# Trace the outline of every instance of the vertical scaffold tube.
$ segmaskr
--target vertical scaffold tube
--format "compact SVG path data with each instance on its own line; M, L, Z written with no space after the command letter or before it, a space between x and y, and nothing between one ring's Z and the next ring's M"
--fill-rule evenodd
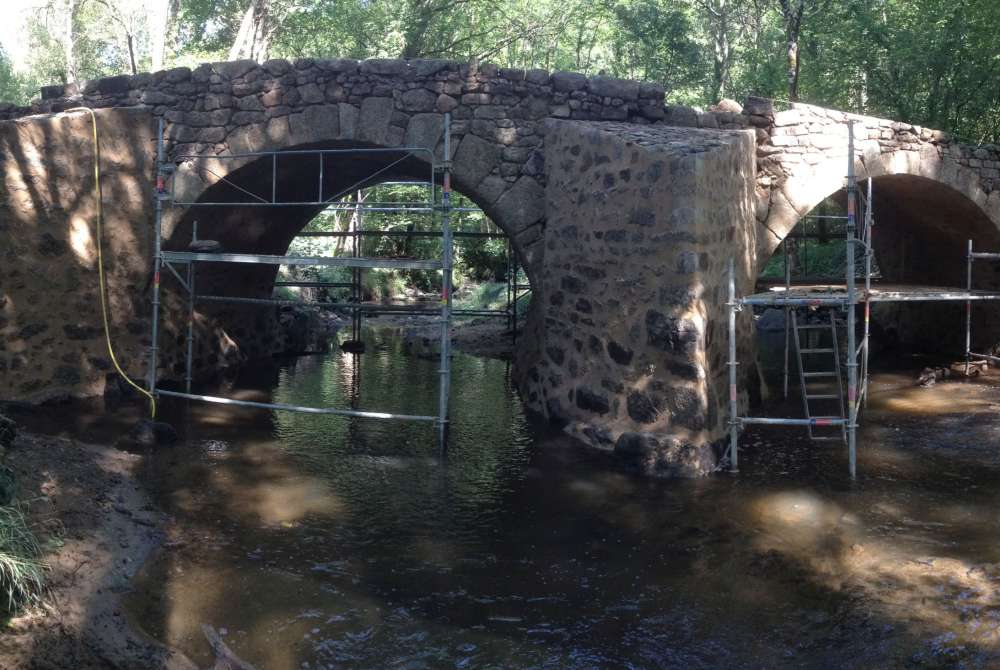
M195 295L196 290L195 283L195 273L196 263L190 262L187 268L188 300L186 358L185 365L185 389L187 393L191 392L192 384L193 352L194 330L194 317ZM197 221L194 220L192 230L192 243L197 242L198 238Z
M861 381L862 397L867 408L869 384L870 321L871 313L871 303L870 298L873 257L873 228L874 224L873 209L873 184L872 179L869 175L867 182L865 221L865 232L864 239L866 246L865 271L865 292L866 298L864 306L864 335L862 351L862 376Z
M970 297L966 301L966 326L965 349L965 372L967 378L971 370L971 319L972 303L971 299L972 283L973 251L973 241L969 239L967 245L967 291Z
M789 361L790 339L790 326L791 308L786 304L784 308L784 354L783 377L783 397L787 400L789 385ZM784 250L785 282L785 294L786 300L789 294L791 285L791 271L789 263L790 257L788 250L788 239L787 236L783 244Z
M518 306L518 300L520 296L518 287L519 267L516 255L516 251L511 245L511 267L513 287L512 336L512 340L515 345L517 341L518 325L518 316L517 312Z
M728 352L729 384L730 416L730 445L729 454L731 471L735 473L739 471L738 462L738 410L736 344L736 314L737 308L735 286L735 260L731 258L729 262L728 281Z
M505 254L506 270L506 279L507 283L506 290L506 307L507 311L506 318L508 331L512 329L512 309L515 305L514 298L516 295L516 278L514 278L514 283L512 287L512 277L511 262L512 252L510 238L507 236Z
M450 333L452 265L452 238L450 226L451 186L451 161L450 114L444 114L444 155L442 163L442 193L441 212L442 234L442 269L441 314L440 372L439 409L438 416L439 442L442 448L446 445L448 429L448 417L450 386Z
M154 249L151 333L148 378L149 392L153 395L155 403L157 376L158 354L158 327L160 300L160 283L162 264L161 242L162 236L162 203L166 193L166 173L164 169L164 120L160 118L158 124L157 153L157 176L155 189Z
M848 409L848 423L847 428L848 440L849 472L852 479L856 477L857 380L856 317L855 243L857 239L856 234L856 210L857 188L854 160L854 121L849 121L848 126L848 156L847 201L846 254L847 320L846 327L847 331Z
M355 193L355 209L352 219L352 253L354 258L359 258L362 254L363 209L362 205L363 191L359 189ZM352 301L359 306L363 299L362 279L362 269L357 267L352 269ZM360 309L356 308L352 311L352 339L356 344L361 342L361 329L362 313Z

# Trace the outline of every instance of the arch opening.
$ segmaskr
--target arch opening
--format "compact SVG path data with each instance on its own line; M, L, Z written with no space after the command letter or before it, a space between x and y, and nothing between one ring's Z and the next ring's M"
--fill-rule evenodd
M872 243L872 289L910 293L947 288L965 291L968 241L979 251L1000 251L1000 228L979 205L962 192L936 179L910 174L888 174L871 178L873 218ZM871 316L872 367L910 369L965 360L965 303L961 301L873 302ZM788 277L793 285L843 285L845 281L845 233L846 191L842 188L828 196L792 226L769 258L759 264L757 290L781 289ZM781 386L785 332L784 310L772 308L756 311L758 360L764 383L763 396ZM1000 339L1000 306L989 300L973 304L972 350L991 351ZM995 264L977 263L973 266L972 289L993 291L1000 288L1000 273ZM858 248L856 274L860 288L864 281L864 251ZM859 189L864 196L867 184L861 179Z
M362 143L337 141L295 146L274 155L241 158L227 173L216 164L195 175L195 204L177 217L164 245L169 250L188 250L196 228L198 240L215 240L225 252L281 256L358 255L415 259L440 258L441 239L424 234L440 230L440 222L431 202L440 202L440 179L434 175L429 153L414 155L399 149L379 149ZM197 293L201 295L346 303L363 302L376 304L410 298L427 299L441 289L440 270L363 270L355 274L350 269L243 264L203 263L198 268ZM513 335L526 318L531 273L521 260L521 251L499 221L475 194L467 195L459 179L453 189L452 230L460 232L454 244L456 277L455 307L471 312L497 311L498 304L507 298L507 264L496 257L509 257L521 280L513 279L514 328L497 336ZM287 351L296 353L297 341L288 346L287 336L281 332L281 309L273 306L199 303L195 317L210 331L195 352L195 370L209 371L241 361ZM360 204L364 222L357 225L359 249L351 249L351 220ZM293 284L358 284L357 291L344 286L289 286ZM181 367L181 351L167 368L177 375ZM330 149L345 152L336 154L295 153ZM178 328L172 335L180 345L182 334ZM278 205L256 206L262 198ZM472 291L469 283L481 281L484 285ZM482 239L467 233L483 233ZM387 228L390 233L373 234Z

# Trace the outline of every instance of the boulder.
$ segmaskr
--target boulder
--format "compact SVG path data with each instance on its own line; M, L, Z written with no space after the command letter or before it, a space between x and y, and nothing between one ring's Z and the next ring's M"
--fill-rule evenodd
M715 105L710 108L711 111L718 112L722 112L740 114L743 112L743 106L736 101L728 98L724 98Z

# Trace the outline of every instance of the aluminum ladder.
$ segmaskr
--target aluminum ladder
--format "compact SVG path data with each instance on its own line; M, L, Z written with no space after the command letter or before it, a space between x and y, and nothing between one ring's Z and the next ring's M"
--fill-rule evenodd
M838 342L838 334L835 310L829 310L829 323L799 324L797 310L792 309L791 315L804 413L809 422L807 429L810 440L818 441L847 441L846 424L839 424L841 436L817 434L814 428L833 425L832 420L846 420L844 393ZM824 346L820 344L823 331L830 335L830 346ZM815 344L810 344L810 332L820 333ZM826 363L814 362L815 367L806 368L805 361L808 357L810 361L826 361ZM836 381L836 393L832 392L829 382ZM828 382L825 388L816 388L817 383ZM816 405L830 410L816 411ZM837 408L838 414L833 414L833 406ZM801 345L804 338L805 346Z

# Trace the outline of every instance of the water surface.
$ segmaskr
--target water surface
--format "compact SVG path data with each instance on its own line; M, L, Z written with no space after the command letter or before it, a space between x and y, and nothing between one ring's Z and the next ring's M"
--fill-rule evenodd
M143 630L208 666L213 658L200 626L213 625L238 655L260 668L441 668L996 667L1000 662L1000 438L998 375L918 389L910 372L877 374L859 445L859 481L849 482L843 444L810 442L793 429L746 432L739 474L684 481L643 479L618 470L608 456L534 425L524 416L504 362L455 355L452 432L448 451L438 451L431 426L177 403L165 411L184 433L182 444L149 454L142 476L171 517L167 547L144 569L127 601L130 617ZM438 363L406 355L399 337L380 330L370 334L369 354L298 358L255 370L223 392L244 398L434 414ZM65 430L85 435L101 423L66 419ZM794 402L767 411L798 414Z

